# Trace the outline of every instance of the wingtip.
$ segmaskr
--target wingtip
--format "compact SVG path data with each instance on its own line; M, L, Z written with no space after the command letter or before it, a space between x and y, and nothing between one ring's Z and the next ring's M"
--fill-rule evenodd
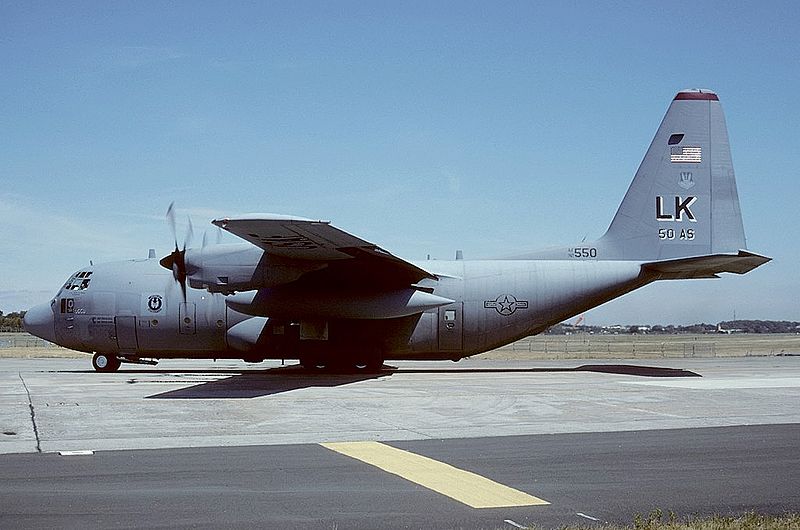
M252 213L250 214L244 214L233 217L218 218L211 221L214 225L224 228L228 224L232 222L251 221L274 221L314 223L330 224L329 220L311 219L292 215L269 213Z

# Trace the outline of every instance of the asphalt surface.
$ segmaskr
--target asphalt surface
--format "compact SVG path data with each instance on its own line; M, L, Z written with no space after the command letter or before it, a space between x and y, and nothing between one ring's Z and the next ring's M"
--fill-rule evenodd
M390 444L465 469L546 499L551 505L507 508L475 509L317 445L265 446L96 452L90 456L60 456L56 454L11 454L0 458L0 527L82 527L111 528L177 526L208 528L233 527L308 528L512 528L511 523L555 527L565 524L590 524L590 516L602 522L631 523L636 514L648 514L652 509L673 510L679 515L756 511L780 514L800 507L800 460L797 453L800 425L779 425L609 433L543 435L401 442Z
M176 362L106 374L93 373L82 360L0 360L0 528L75 527L458 528L505 528L534 524L544 528L609 521L626 523L657 508L681 515L759 511L772 514L800 510L800 456L800 358L749 358L652 361L401 363L377 375L309 374L292 367ZM544 506L475 508L390 472L323 447L320 442L375 441L441 462L550 502ZM77 450L91 454L61 456L57 452Z

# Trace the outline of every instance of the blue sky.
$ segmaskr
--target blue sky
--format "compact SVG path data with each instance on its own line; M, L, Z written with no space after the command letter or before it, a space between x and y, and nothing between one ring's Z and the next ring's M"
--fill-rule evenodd
M32 3L0 1L0 294L0 310L7 312L48 300L71 272L87 263L145 256L150 246L165 255L173 245L163 215L171 201L194 222L196 235L215 216L249 212L271 212L321 218L409 259L450 258L461 248L467 259L494 257L600 236L607 227L673 95L684 87L705 87L717 91L726 113L749 247L776 260L743 277L654 284L586 314L587 323L715 322L733 317L800 320L798 209L800 42L796 32L800 9L795 2L364 2L206 3L196 2Z

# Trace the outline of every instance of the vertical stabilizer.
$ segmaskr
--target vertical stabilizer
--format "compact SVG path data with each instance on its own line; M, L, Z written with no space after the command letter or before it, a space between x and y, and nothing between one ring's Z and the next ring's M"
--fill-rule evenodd
M736 252L746 248L744 232L724 115L717 95L710 90L682 90L674 98L606 234L597 242L603 259L640 260L662 260Z

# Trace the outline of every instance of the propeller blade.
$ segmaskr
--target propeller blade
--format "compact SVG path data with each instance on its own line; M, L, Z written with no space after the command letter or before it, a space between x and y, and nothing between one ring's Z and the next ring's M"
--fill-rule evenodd
M176 202L172 201L169 206L166 213L166 218L171 231L172 236L175 243L176 251L178 247L176 224L175 214L175 210L174 206Z
M184 240L183 250L185 251L186 248L193 238L193 226L191 220L192 219L188 216L187 215L188 227L186 236Z
M187 293L186 280L184 276L183 281L180 282L183 304L187 302Z
M174 200L169 206L166 213L166 219L171 231L175 244L175 249L168 255L163 258L158 262L164 267L172 271L174 281L180 285L184 304L187 299L187 271L185 259L186 249L188 244L193 236L193 229L190 217L188 220L188 230L181 250L177 238L176 213Z

